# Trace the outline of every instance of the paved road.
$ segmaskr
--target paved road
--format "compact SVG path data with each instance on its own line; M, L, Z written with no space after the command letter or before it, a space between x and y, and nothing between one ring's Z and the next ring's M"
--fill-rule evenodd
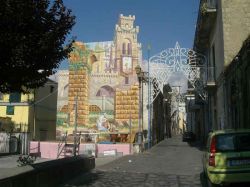
M138 155L128 155L103 165L98 162L96 169L91 172L81 175L62 185L62 187L72 187L89 186L93 187L126 186L134 186L138 187L142 186L149 187L156 187L160 186L169 187L201 187L200 174L202 170L202 166L201 162L202 152L197 147L193 147L184 142L181 141L181 137L175 137L170 139L166 139L148 151Z

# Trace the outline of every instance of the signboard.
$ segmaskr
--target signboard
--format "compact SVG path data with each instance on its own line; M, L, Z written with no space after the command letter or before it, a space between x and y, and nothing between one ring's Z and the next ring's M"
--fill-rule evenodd
M103 152L104 156L116 156L116 150L108 150Z

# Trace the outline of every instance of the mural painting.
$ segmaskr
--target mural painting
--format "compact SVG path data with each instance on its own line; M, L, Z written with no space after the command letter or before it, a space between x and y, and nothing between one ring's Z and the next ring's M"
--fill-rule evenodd
M137 41L137 35L139 31L139 26L134 27L135 16L126 16L120 15L118 22L115 27L114 40L112 41L86 43L80 42L74 42L74 50L70 53L69 62L68 78L65 74L61 78L63 85L60 86L60 77L58 80L59 84L58 99L63 98L64 101L60 101L58 108L57 130L58 134L68 131L68 134L72 134L77 123L77 130L84 134L92 135L98 135L97 142L133 142L135 135L138 130L139 106L139 91L136 73L134 69L138 64L141 64L141 46ZM64 78L67 77L68 81Z

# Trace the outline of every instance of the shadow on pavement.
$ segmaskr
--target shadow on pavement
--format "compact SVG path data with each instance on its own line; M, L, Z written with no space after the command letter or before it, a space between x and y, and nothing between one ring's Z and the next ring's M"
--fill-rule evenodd
M204 146L201 142L195 141L189 141L191 142L187 142L189 146L194 147L200 150L200 151L204 151L205 149L205 144Z
M94 171L86 173L80 175L72 180L69 181L65 183L66 184L60 187L73 187L85 185L90 185L94 183L96 182L94 181L96 181L102 177L103 177L104 173L99 171Z

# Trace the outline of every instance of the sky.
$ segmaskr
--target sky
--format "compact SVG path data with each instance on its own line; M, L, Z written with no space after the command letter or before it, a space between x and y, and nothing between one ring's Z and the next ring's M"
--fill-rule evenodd
M174 47L177 40L182 48L192 48L195 31L195 27L198 13L199 0L63 0L66 7L71 9L76 18L76 22L68 38L75 37L77 41L88 42L109 41L113 40L115 25L117 23L119 15L122 14L125 16L132 15L136 16L135 25L140 27L138 38L138 41L142 44L143 58L148 59L147 46L151 45L150 56L154 55L168 48ZM60 69L67 69L68 65L66 60L61 63Z
M76 18L76 22L68 38L75 37L77 41L86 42L113 41L115 26L121 13L125 16L131 15L135 15L135 26L139 26L138 42L142 44L142 49L143 59L147 61L148 57L147 46L150 45L151 49L149 55L151 57L168 48L174 48L177 41L181 48L192 48L195 32L196 23L198 14L198 9L200 0L63 0L66 7L71 9ZM171 86L181 86L181 92L185 92L187 88L187 80L181 72L178 72L170 77L169 82ZM68 61L64 59L59 69L68 69Z

